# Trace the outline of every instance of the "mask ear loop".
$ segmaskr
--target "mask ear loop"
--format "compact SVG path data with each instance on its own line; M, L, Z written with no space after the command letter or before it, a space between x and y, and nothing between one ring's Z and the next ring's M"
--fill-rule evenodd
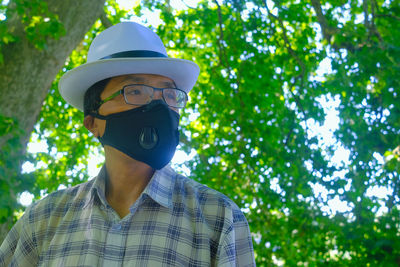
M104 116L97 113L92 112L88 114L94 117L99 119L106 120L107 116Z
M88 115L92 116L99 119L105 120L106 118L107 117L94 112L90 112ZM95 136L100 142L103 147L104 147L104 145L100 136Z

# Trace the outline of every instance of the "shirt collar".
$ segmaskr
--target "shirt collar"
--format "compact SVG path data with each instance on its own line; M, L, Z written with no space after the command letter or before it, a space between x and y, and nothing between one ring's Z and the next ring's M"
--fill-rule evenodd
M143 192L143 194L146 194L159 204L167 208L172 208L172 197L176 176L175 171L168 165L160 170L156 170L153 176Z
M169 164L160 170L156 170L153 175L148 184L145 188L141 195L145 195L149 197L162 206L168 208L172 208L172 197L176 176L176 174ZM105 196L105 185L107 172L105 166L103 166L100 171L98 175L94 180L91 188L91 192L88 196L86 203L87 204L94 201L95 196L96 194L104 206L108 206Z
M93 186L92 193L93 194L92 199L93 200L96 193L101 202L104 207L107 207L108 205L105 195L105 189L106 179L107 173L105 165L103 165L98 175L95 179Z

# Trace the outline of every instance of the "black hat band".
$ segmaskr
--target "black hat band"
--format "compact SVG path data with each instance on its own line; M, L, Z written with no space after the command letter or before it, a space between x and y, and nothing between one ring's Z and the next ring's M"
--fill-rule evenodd
M166 58L167 56L161 53L155 51L145 50L133 50L131 51L125 51L112 54L102 58L100 60L106 59L119 58L123 58L142 57L162 57Z

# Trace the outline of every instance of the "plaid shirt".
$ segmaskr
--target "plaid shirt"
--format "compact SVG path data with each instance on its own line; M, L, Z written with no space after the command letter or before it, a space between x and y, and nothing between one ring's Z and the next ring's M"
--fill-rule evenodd
M97 178L74 187L55 192L30 206L9 233L0 248L0 266L148 266L255 266L251 235L244 215L234 202L222 194L176 173L168 166L154 174L148 185L130 209L130 213L121 220L105 199L105 182L106 172L104 167Z

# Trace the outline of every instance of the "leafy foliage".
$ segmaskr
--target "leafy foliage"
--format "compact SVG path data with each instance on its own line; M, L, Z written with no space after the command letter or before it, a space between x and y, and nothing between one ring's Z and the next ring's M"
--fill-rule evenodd
M329 225L318 209L308 203L314 194L307 182L315 182L319 178L307 170L303 162L310 161L318 172L325 176L331 173L319 149L309 149L318 143L316 139L308 139L300 122L310 116L322 121L323 110L314 104L314 95L309 95L299 103L300 92L314 85L306 80L308 72L316 69L315 60L323 57L323 52L315 51L315 44L307 41L314 33L305 24L290 38L283 34L284 30L268 23L261 11L262 7L249 9L236 3L216 4L205 4L197 10L188 10L174 16L168 16L168 9L162 13L165 24L159 31L165 35L165 41L174 40L175 46L169 49L183 52L180 56L195 60L203 70L198 86L191 94L192 99L189 109L200 114L199 118L185 125L189 145L197 148L197 156L189 165L193 175L200 181L227 194L242 207L248 210L246 214L255 237L258 264L269 262L273 255L284 259L289 266L300 262L321 261L321 256L310 261L310 254L298 252L305 250L315 254L315 247L320 248L322 256L327 253L325 236L315 235L316 232L329 232ZM304 53L294 53L292 57L287 50L288 46L303 47ZM274 15L270 18L279 25L279 19ZM289 9L285 14L294 13Z
M194 7L178 10L163 1L145 0L131 12L123 11L115 1L109 1L105 7L108 23L114 24L133 15L140 16L144 9L159 11L163 23L156 28L171 56L194 60L202 69L197 85L191 92L188 106L181 116L182 149L188 153L196 151L194 158L183 164L190 169L191 177L228 195L243 209L250 224L258 266L286 265L291 266L319 266L325 264L336 266L394 266L400 264L399 200L400 183L399 174L400 161L399 136L399 66L400 6L396 1L292 1L268 1L264 0L244 1L201 1ZM88 179L87 160L97 146L82 124L83 115L64 102L57 90L58 79L64 72L84 63L89 43L106 25L104 18L93 26L77 49L70 55L64 68L56 78L43 106L33 137L47 144L47 151L27 157L36 166L35 172L27 175L25 187L15 187L17 193L28 189L39 199L43 193L54 191L62 184L69 186ZM326 105L321 104L323 99L336 99L339 124L333 134L334 143L325 143L321 136L313 134L313 128L327 122ZM32 32L40 32L55 37L62 33L61 26L47 27L42 18L37 25L32 20ZM6 197L0 199L0 219L10 215L17 207L5 202ZM48 8L38 0L34 0L31 9L36 14L46 14ZM18 135L5 127L14 121L9 118L2 118L0 133ZM348 207L344 211L333 212L328 209L340 200ZM339 147L347 150L350 156L334 162ZM319 66L330 62L331 70L321 78ZM13 157L5 151L0 160L3 167ZM1 42L15 41L11 35L3 34ZM371 193L375 189L387 190L387 194L381 196ZM45 38L34 39L39 48L45 46ZM0 33L8 32L0 20ZM318 193L317 188L322 188L325 194ZM12 187L0 185L5 191ZM54 23L58 20L47 14Z
M8 135L11 136L6 143L2 145L2 150L0 156L0 189L2 193L0 196L0 223L3 223L12 221L14 216L14 211L18 210L22 207L16 202L18 193L28 190L32 187L33 180L33 176L29 174L25 174L23 175L19 173L19 168L21 160L15 153L21 146L19 137L23 132L19 127L17 122L13 119L0 114L0 136L4 136Z
M48 36L57 39L65 34L65 29L58 19L58 16L49 11L47 2L40 0L14 0L8 6L5 13L5 16L11 18L16 14L21 18L21 23L25 26L24 29L26 36L37 49L45 49ZM19 39L12 33L13 29L7 29L6 24L6 20L0 22L0 30L2 38L0 45L16 41ZM3 61L0 57L0 63Z

